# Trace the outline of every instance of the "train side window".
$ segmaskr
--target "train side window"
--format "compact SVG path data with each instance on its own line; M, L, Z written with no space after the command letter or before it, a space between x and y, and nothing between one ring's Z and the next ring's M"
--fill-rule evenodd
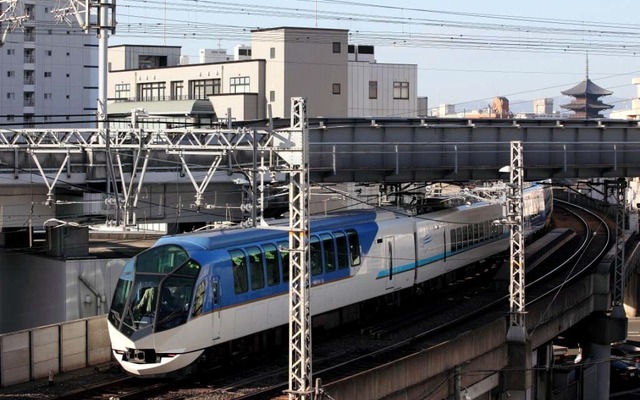
M283 281L285 282L289 282L290 265L289 252L288 247L289 249L289 242L279 242L278 245L280 255L280 259L282 267Z
M351 266L353 267L357 266L361 264L361 259L359 241L357 232L354 230L347 230L347 234L349 246L349 250L351 257Z
M263 256L261 250L257 247L248 247L247 250L249 256L249 260L251 281L251 289L255 290L263 288L265 285L264 273L263 260Z
M229 252L231 257L233 267L234 285L234 293L239 294L244 293L248 291L248 275L245 256L243 251L239 250L232 250Z
M457 247L456 245L457 250L461 250L463 246L462 233L462 227L458 227L456 228L457 238Z
M198 285L195 292L194 298L194 302L191 316L192 318L198 315L202 314L204 304L205 296L206 280L202 280Z
M461 247L465 248L469 246L469 234L468 236L469 231L469 227L470 226L466 225L462 227L462 236L463 246Z
M271 244L267 244L263 246L266 264L267 282L267 286L273 286L279 284L280 280L280 277L278 261L278 256L276 246Z
M484 222L480 222L478 225L479 233L479 240L480 242L484 241L485 232L484 227Z
M323 270L322 265L322 255L321 250L320 241L317 236L312 236L310 243L310 269L313 276L321 274Z
M450 232L450 237L451 251L453 252L457 250L457 247L456 231L455 229L451 229ZM446 253L446 248L445 251Z
M320 236L322 240L323 250L324 253L325 269L326 272L332 272L336 270L336 260L335 262L336 256L335 246L332 235L327 234L321 234Z
M338 268L341 269L348 268L349 264L348 247L346 237L343 232L335 232L334 234L337 246L337 256Z

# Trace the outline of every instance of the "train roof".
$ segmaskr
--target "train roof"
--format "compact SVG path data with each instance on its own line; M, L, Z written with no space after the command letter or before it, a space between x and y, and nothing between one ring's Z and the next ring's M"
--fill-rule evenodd
M170 244L176 244L191 250L209 250L230 247L242 243L249 243L266 240L275 240L287 238L288 219L281 219L269 224L273 228L265 227L214 230L165 236L159 239L154 246ZM360 224L395 218L395 214L389 211L359 210L355 211L342 212L316 216L311 216L311 232L333 229L347 229Z

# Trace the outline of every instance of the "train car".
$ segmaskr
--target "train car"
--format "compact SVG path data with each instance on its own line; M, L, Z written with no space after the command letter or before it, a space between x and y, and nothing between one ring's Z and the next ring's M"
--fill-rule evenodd
M117 284L108 317L108 327L114 356L126 371L134 375L156 377L190 369L204 361L211 362L238 352L249 351L287 340L289 272L288 238L286 230L259 227L191 233L164 237L127 263ZM410 293L467 265L508 249L508 228L492 223L502 217L502 205L478 201L425 214L408 216L385 210L352 211L312 218L310 233L311 310L314 326L330 327L359 318L376 301L396 298L399 293ZM543 228L548 223L552 206L551 189L542 185L534 185L524 191L525 236ZM286 226L288 220L272 224Z

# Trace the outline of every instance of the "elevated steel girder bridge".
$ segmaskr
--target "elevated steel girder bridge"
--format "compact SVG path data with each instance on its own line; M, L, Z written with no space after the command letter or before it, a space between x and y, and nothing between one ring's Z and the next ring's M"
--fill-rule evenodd
M318 182L395 182L480 180L500 178L499 168L509 164L510 141L522 141L524 155L525 181L552 178L607 178L640 176L640 122L611 120L508 120L484 119L469 120L371 119L316 119L309 121L311 180ZM29 162L29 155L39 155L42 170L49 174L63 167L68 174L83 173L89 180L105 176L103 161L109 137L109 150L115 156L121 155L123 164L132 168L136 153L150 152L146 174L161 172L171 166L189 165L197 169L210 168L210 162L203 163L203 156L222 156L219 170L240 170L252 161L254 138L259 152L268 153L271 166L277 169L269 136L289 128L277 120L273 129L265 128L265 123L248 123L241 127L205 130L176 129L155 131L140 129L103 131L90 129L0 130L0 174L15 174L19 171L27 171L40 175L37 165Z
M611 178L640 176L640 126L638 121L594 120L406 119L311 119L309 123L309 166L311 183L361 182L366 183L395 183L507 179L499 170L510 163L510 142L522 142L524 180ZM278 149L295 147L296 143L287 143L286 136L290 128L288 120L269 120L209 130L193 129L149 130L144 129L108 130L86 129L0 130L0 186L41 185L46 187L48 204L53 203L61 181L75 185L105 185L109 176L116 176L116 196L125 212L135 209L141 188L148 183L166 181L169 174L191 189L196 209L206 205L203 197L213 183L232 182L242 175L253 188L264 187L264 178L282 182L284 163L277 156ZM107 163L107 151L112 161ZM107 171L112 164L114 172Z

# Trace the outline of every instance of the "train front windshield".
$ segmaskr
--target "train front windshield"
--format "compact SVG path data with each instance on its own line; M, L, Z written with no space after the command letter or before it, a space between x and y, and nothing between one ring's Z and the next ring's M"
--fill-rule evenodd
M153 247L127 262L117 284L108 318L112 325L131 338L136 332L147 331L163 331L185 323L187 319L191 303L194 286L200 270L200 265L189 259L188 253L180 247L175 245Z

